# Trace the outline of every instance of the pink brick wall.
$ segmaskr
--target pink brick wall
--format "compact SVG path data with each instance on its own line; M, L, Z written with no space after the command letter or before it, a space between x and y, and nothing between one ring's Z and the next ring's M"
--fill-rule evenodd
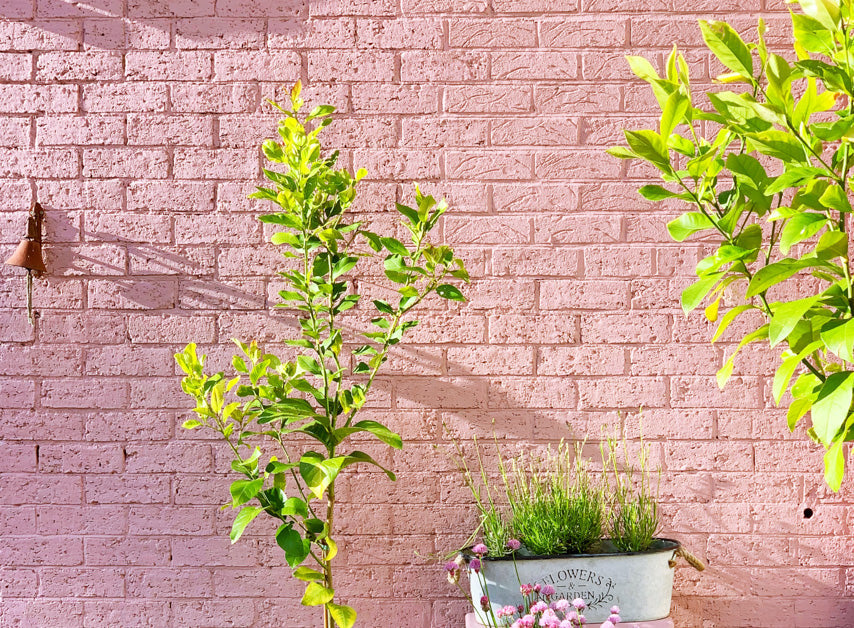
M22 282L9 267L0 276L0 626L316 626L299 608L279 550L261 533L228 547L229 514L215 509L225 496L227 457L217 443L185 434L177 427L186 408L170 354L192 339L224 365L231 336L277 338L289 332L292 322L272 312L276 259L245 195L260 169L258 146L275 120L264 101L301 76L310 103L334 102L341 114L327 136L348 163L370 170L360 206L382 224L389 206L417 179L454 205L443 232L470 262L470 303L458 311L437 303L380 384L374 411L402 431L409 445L393 459L401 479L395 486L365 472L340 488L343 555L339 589L359 608L365 626L389 625L389 616L421 628L459 626L465 606L413 553L448 549L472 518L447 462L431 450L445 420L459 437L488 433L492 418L500 435L519 441L559 439L568 420L576 435L621 423L636 436L638 406L645 405L645 432L665 470L663 489L667 534L680 538L711 564L704 575L680 567L674 616L680 628L793 625L799 628L854 625L853 509L850 482L839 496L827 493L819 474L821 454L799 434L791 437L769 399L773 355L752 349L724 394L712 378L726 347L708 345L709 327L678 312L677 299L704 247L669 243L663 225L676 208L647 205L633 191L649 172L605 157L602 148L618 140L620 126L653 124L647 88L630 79L623 53L662 57L674 40L690 48L688 57L701 84L715 71L700 43L695 19L721 14L746 27L769 11L772 42L787 43L784 3L773 0L580 0L91 0L0 0L0 212L3 258L14 248L35 193L47 209L50 278L36 284L37 328L26 323ZM366 494L379 504L359 507Z

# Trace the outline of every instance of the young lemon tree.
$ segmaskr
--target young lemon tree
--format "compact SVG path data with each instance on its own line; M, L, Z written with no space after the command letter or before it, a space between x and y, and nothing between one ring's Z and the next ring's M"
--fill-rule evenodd
M238 510L230 535L234 543L255 518L263 514L277 521L275 538L296 578L307 582L301 604L323 607L323 626L349 628L356 620L355 609L335 602L333 561L339 549L335 539L335 487L340 471L359 462L380 467L392 481L396 477L366 453L352 448L349 438L355 434L369 435L398 450L402 446L401 437L379 422L359 419L358 415L391 348L416 324L410 312L432 292L449 300L464 301L464 295L447 279L469 280L463 263L448 246L431 244L429 236L448 207L416 189L415 206L396 205L410 242L375 234L347 214L364 170L353 176L344 168L336 169L337 152L324 157L318 135L332 120L333 106L318 106L305 117L301 117L300 83L292 89L290 110L277 106L284 115L277 128L282 142L270 139L263 143L263 152L273 166L263 171L274 187L260 188L251 196L273 202L276 211L259 218L280 230L270 238L289 262L288 269L279 273L289 287L279 293L283 306L295 312L302 335L283 341L299 355L290 361L262 350L254 340L249 345L235 341L241 351L232 358L235 377L205 373L205 356L198 356L194 343L175 357L185 375L181 389L195 400L196 417L182 424L187 429L205 428L217 432L225 441L233 454L232 469L243 478L231 483L229 506ZM359 344L343 328L341 315L361 302L351 277L360 260L382 254L384 273L396 293L395 299L372 301L375 313ZM308 443L306 450L295 454L294 449Z
M649 83L661 109L659 130L624 131L628 146L609 149L615 157L644 160L659 170L666 185L645 185L638 190L647 200L658 201L675 197L693 208L668 224L669 235L680 242L695 234L713 235L720 243L716 251L697 265L698 280L683 291L680 301L686 314L704 303L707 319L719 322L711 341L717 340L737 317L752 311L761 313L764 323L744 336L718 373L718 384L723 387L732 373L735 354L748 343L762 341L783 349L772 387L777 405L788 390L792 399L786 416L790 429L809 414L811 438L825 446L825 479L837 491L844 475L845 443L854 439L852 396L854 387L854 295L849 248L852 206L849 198L854 138L854 54L852 0L800 0L801 13L792 13L795 55L792 62L768 50L764 39L765 25L760 19L757 43L747 43L726 22L700 22L703 39L713 54L730 71L716 80L739 87L707 94L711 107L697 108L685 59L674 47L662 77L643 57L627 57L635 74ZM723 291L736 296L738 303L721 313Z

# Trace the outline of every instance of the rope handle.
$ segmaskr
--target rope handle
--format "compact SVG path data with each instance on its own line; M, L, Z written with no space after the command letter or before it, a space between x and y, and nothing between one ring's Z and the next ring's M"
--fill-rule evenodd
M684 547L681 544L674 552L673 559L669 560L669 565L672 569L677 563L676 558L679 557L683 558L688 564L698 571L703 572L706 568L705 564Z

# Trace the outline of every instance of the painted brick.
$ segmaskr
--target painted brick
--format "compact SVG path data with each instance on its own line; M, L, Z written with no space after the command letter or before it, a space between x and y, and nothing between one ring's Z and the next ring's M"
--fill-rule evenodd
M292 81L299 76L300 61L299 56L291 52L277 52L273 53L250 51L229 51L214 53L213 67L214 77L219 81L273 80L284 81Z
M355 45L356 35L355 21L340 18L334 19L269 19L267 27L267 44L271 49L324 48L349 49Z
M663 465L661 488L664 530L711 563L702 575L678 566L673 620L680 628L848 625L854 574L840 559L852 542L852 491L833 493L822 484L821 447L809 442L802 425L791 434L767 395L777 355L758 345L746 348L726 391L718 391L713 376L738 334L759 324L742 316L718 346L708 343L714 325L681 314L678 297L710 243L672 244L663 225L682 209L676 202L652 203L637 195L638 182L658 176L650 168L609 159L603 149L622 140L622 129L655 126L656 101L628 69L624 54L650 54L659 68L672 43L684 44L697 95L708 90L719 65L702 47L695 19L723 16L752 39L758 10L769 14L769 44L782 54L791 38L785 2L697 0L684 8L663 0L551 2L544 0L283 0L101 0L89 4L50 0L0 0L0 210L0 245L10 253L35 197L46 207L47 277L36 282L37 325L27 323L20 271L0 277L0 432L5 437L0 476L0 557L1 624L28 626L219 626L314 625L316 613L302 608L267 521L230 546L232 512L218 513L230 482L228 450L209 433L179 429L190 413L172 353L196 341L213 371L230 368L231 337L258 338L272 347L296 332L294 313L273 308L283 283L271 275L286 266L254 217L271 206L245 197L260 180L258 143L274 134L278 113L264 99L288 102L289 82L302 76L307 110L328 102L337 107L336 124L324 131L325 147L344 149L339 163L370 170L353 208L359 218L404 237L392 203L412 201L412 181L452 206L438 232L466 262L472 277L465 305L431 297L422 304L407 345L396 347L362 417L380 421L401 433L408 446L393 456L373 440L356 435L352 443L401 473L397 484L372 469L347 470L339 483L341 569L336 585L369 625L386 623L390 611L413 618L419 627L462 625L466 603L437 583L410 553L448 552L476 521L452 464L432 449L449 435L466 440L494 431L510 451L566 435L579 439L611 429L652 442L654 463ZM368 299L390 297L376 265L366 264L356 279ZM347 330L364 329L369 309L362 305L346 315ZM391 590L409 591L409 601L391 600Z
M39 55L36 66L36 79L42 82L55 81L98 81L115 80L122 77L122 57L114 53L94 52L58 52L56 53L46 53Z

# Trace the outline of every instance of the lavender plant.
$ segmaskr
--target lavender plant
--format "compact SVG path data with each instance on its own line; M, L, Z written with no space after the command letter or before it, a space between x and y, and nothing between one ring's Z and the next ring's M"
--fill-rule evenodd
M415 190L415 206L395 205L403 226L409 233L409 243L374 233L347 214L365 171L353 175L345 168L336 168L337 152L324 156L318 134L332 122L333 106L323 105L302 116L299 82L291 92L290 109L273 104L285 115L277 127L281 141L270 139L262 144L264 154L272 166L263 171L274 187L259 187L252 197L272 201L276 210L259 218L278 230L270 238L290 263L280 274L288 287L279 293L283 306L295 313L302 334L283 341L297 356L286 360L262 349L256 342L236 342L240 352L232 358L234 377L205 373L205 356L199 356L193 343L175 357L184 374L182 390L194 399L197 418L184 422L183 428L212 430L225 441L233 457L231 468L244 478L231 483L228 507L239 509L230 532L234 543L261 513L277 522L275 538L296 578L306 583L302 605L323 607L323 628L350 628L356 621L356 610L335 601L333 562L338 552L335 523L336 487L342 470L356 464L376 465L393 481L396 476L366 453L352 448L350 438L355 435L369 436L397 450L403 446L400 436L378 421L358 419L390 350L418 323L410 317L412 310L431 294L455 301L464 301L461 291L447 280L469 280L464 265L448 246L431 244L430 236L448 206ZM370 329L352 337L342 324L342 314L361 304L351 275L359 262L381 254L384 273L397 297L388 300L376 299ZM300 444L307 450L293 454Z

